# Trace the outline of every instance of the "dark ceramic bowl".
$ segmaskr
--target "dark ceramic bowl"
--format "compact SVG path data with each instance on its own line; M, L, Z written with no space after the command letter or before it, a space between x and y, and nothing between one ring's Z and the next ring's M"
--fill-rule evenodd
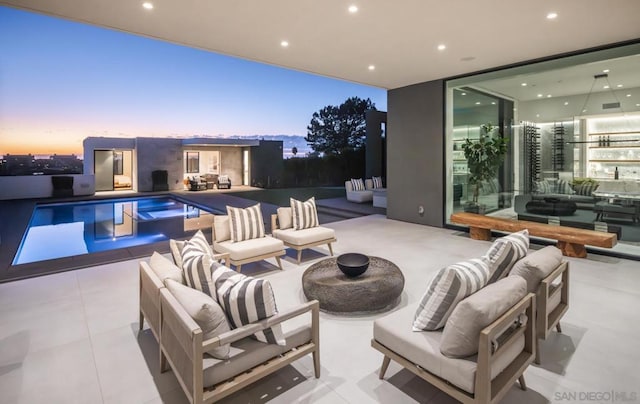
M369 265L369 257L365 255L357 253L349 253L338 256L337 260L337 264L341 271L347 276L351 277L355 277L360 275L366 271Z

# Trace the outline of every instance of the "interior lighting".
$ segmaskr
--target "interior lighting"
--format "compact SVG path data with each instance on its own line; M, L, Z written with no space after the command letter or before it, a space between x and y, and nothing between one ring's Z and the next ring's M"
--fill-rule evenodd
M550 20L556 19L558 16L558 14L554 12L551 12L547 14L546 18Z
M154 7L152 3L150 2L144 2L142 5L142 7L148 10L152 10Z
M626 94L626 97L631 97L631 94Z
M619 84L615 87L620 88L624 87L623 86L622 84Z
M569 102L564 102L565 107L566 106L569 105Z
M281 46L281 47L285 48L289 46L289 42L285 40L283 40L283 42L282 40L280 44Z
M527 85L527 83L521 83L521 86L526 87Z
M543 94L538 94L537 96L538 98L542 98L543 96Z
M547 98L551 98L552 96L553 95L549 94L548 93Z
M604 68L603 73L608 73L611 71L609 69L605 69Z
M477 101L479 102L474 103L477 105L481 105L481 102Z
M636 107L640 107L640 103L636 103Z
M465 96L467 95L466 92L464 92L460 95Z
M375 70L375 65L369 65L368 68L368 70L372 71Z
M496 105L496 102L491 102L491 105Z
M437 47L438 50L441 51L445 50L446 49L446 45L442 44L439 44Z
M349 5L348 11L353 14L354 12L355 14L358 10L358 7L355 5L351 5L350 7Z
M609 85L604 85L603 88L605 89L609 89L610 88Z

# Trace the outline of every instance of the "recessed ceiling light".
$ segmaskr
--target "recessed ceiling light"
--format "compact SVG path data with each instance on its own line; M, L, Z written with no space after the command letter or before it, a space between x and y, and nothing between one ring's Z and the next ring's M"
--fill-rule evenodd
M565 107L567 105L569 105L569 102L564 102Z
M475 102L476 105L481 105L481 102L477 101L479 102Z
M623 86L622 84L619 84L615 87L620 88L624 87Z
M465 96L467 95L466 92L464 92L460 95Z
M543 94L537 94L538 99L539 98L543 97Z
M525 87L526 85L527 87L527 83L523 83L525 82L521 83L521 86Z
M631 94L627 94L626 97L631 97L632 95Z
M546 18L550 20L556 19L558 16L558 14L554 12L551 12L547 14Z
M640 103L636 103L636 107L640 107Z
M548 93L547 98L551 98L553 96L549 94Z
M285 48L289 46L289 42L285 40L284 40L282 41L281 41L280 45Z
M144 9L150 10L154 8L153 4L150 2L144 2L142 5Z
M442 51L446 49L446 45L442 44L439 44L437 47L438 50Z
M603 73L608 73L611 71L609 69L605 69L604 68Z
M372 71L375 70L375 65L369 65L368 68L368 70Z
M496 105L496 102L491 102L491 105Z
M348 11L353 14L354 12L355 14L358 10L358 7L355 5L351 5L350 7L349 5Z
M602 87L605 89L609 89L610 88L609 85L606 85Z
M540 115L541 114L536 114L536 118L537 116L539 119Z

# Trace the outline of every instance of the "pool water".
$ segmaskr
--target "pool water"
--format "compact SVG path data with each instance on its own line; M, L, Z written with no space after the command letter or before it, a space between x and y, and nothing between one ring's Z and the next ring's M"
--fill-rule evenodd
M143 245L167 240L185 238L201 228L205 232L211 228L213 217L211 213L168 196L124 199L116 199L88 202L78 202L40 205L36 206L13 263L15 265Z

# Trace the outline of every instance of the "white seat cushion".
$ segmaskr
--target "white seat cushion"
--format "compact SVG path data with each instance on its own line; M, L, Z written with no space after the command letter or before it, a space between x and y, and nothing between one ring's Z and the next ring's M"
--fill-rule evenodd
M440 342L442 335L442 331L412 332L411 325L416 308L414 304L404 308L379 319L374 322L374 339L391 350L410 361L420 366L429 372L446 380L464 390L473 394L475 389L475 376L477 365L477 355L462 359L447 358L440 351ZM522 336L506 350L496 357L491 368L491 376L492 380L506 368L522 351L524 347L524 336Z
M336 236L334 230L329 228L319 226L311 228L299 230L295 230L291 228L283 230L279 229L273 230L272 234L274 237L292 245L299 246L320 241L332 239Z
M230 240L222 242L214 242L214 250L219 253L229 253L231 259L237 261L278 252L284 250L284 244L282 241L269 236L259 238L241 241L242 242L233 242Z

